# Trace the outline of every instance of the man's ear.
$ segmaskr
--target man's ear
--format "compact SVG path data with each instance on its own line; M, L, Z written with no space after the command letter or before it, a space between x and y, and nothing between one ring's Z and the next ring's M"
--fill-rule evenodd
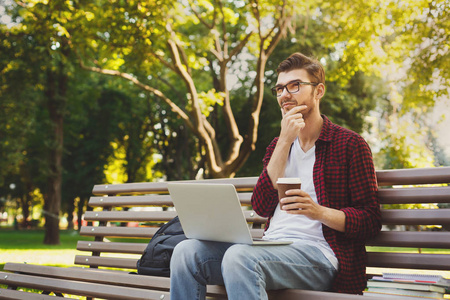
M324 96L325 92L325 85L323 83L319 83L316 87L316 96L319 100L320 99Z

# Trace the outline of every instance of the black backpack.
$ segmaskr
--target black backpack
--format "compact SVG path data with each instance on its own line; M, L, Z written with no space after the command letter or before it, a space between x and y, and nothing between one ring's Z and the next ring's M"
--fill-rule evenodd
M180 242L186 239L186 237L180 223L178 216L161 227L157 231L150 241L141 257L137 262L137 268L138 274L145 275L159 276L170 277L170 262L173 251L176 245Z

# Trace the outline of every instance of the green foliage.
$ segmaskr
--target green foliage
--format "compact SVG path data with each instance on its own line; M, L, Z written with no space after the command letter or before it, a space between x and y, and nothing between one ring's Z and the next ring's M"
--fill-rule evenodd
M48 108L49 91L57 90L53 103L64 118L63 210L72 211L77 197L87 198L93 183L105 182L105 170L118 169L122 181L145 181L157 178L176 179L192 179L204 168L206 176L231 176L239 169L238 176L258 175L265 148L279 131L281 117L278 105L268 90L276 80L275 70L279 62L296 51L315 55L324 65L327 73L326 92L320 110L336 123L368 136L379 169L429 166L447 163L445 158L434 159L438 152L431 121L426 121L437 97L449 96L449 2L445 0L375 0L268 1L217 1L195 0L171 1L100 0L88 1L29 1L0 4L13 23L0 25L0 198L9 194L30 203L29 194L39 188L45 194L49 176L53 174L48 154L59 147L51 133L55 128ZM269 47L285 24L288 31L273 52ZM234 166L229 173L220 173L220 165ZM69 81L64 94L61 88L63 79ZM17 187L12 191L8 186L14 182ZM83 68L103 74L83 72ZM257 142L248 138L257 134ZM251 150L250 159L242 165ZM251 126L259 123L258 131ZM200 134L201 128L210 135Z
M324 25L321 20L308 20L308 31L299 30L306 23L305 19L299 19L296 25L298 30L289 34L278 46L268 62L268 70L266 74L266 87L261 116L263 121L260 125L257 147L250 157L248 163L239 171L239 176L256 176L261 170L261 162L266 148L274 137L279 135L281 115L280 109L276 100L270 92L270 88L275 85L277 75L274 71L280 62L294 52L301 52L316 57L324 66L326 74L332 74L340 72L340 64L333 59L335 48L324 44L321 37L324 33ZM384 91L377 88L381 85L380 80L374 76L367 75L360 71L356 71L353 76L338 77L333 80L326 77L326 93L321 104L321 113L325 114L335 123L360 133L369 129L365 118L381 99ZM244 87L236 93L245 93ZM240 101L245 104L244 98ZM244 123L245 113L242 117Z

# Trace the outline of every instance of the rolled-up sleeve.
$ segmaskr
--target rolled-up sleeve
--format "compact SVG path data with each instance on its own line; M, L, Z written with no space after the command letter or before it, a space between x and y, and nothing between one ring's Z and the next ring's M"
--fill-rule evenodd
M350 197L350 206L341 209L346 215L345 235L347 238L366 239L374 236L381 230L381 223L380 208L378 198L378 191L376 177L372 159L372 155L369 146L361 137L353 139L350 143L352 147L348 147L348 155L351 157L349 161L349 172L348 181Z
M271 180L268 174L267 170L267 166L269 162L275 148L278 138L275 138L267 148L266 153L263 159L263 170L259 177L259 178L253 192L251 200L253 208L257 214L263 217L271 217L278 203L278 191L274 188Z

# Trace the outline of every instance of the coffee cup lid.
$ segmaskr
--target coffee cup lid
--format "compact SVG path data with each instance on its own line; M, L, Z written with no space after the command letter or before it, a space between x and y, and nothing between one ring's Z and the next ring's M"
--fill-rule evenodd
M286 177L284 178L278 178L277 183L278 184L296 184L301 184L301 180L300 178L290 177Z

